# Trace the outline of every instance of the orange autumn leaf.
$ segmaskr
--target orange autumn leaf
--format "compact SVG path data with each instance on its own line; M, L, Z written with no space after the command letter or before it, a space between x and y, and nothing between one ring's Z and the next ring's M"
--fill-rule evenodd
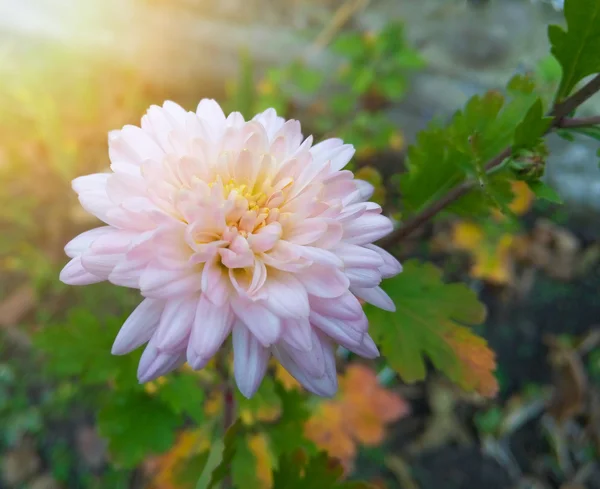
M351 364L339 379L340 391L337 399L323 403L305 425L305 435L332 456L339 459L348 471L356 455L358 443L374 446L380 444L384 439L387 424L395 421L408 414L409 406L402 398L379 385L375 372L367 367L359 364Z
M347 407L347 418L352 427L353 434L359 442L369 445L377 445L383 441L385 434L385 424L392 422L408 414L408 404L397 395L381 387L378 383L377 377L374 371L360 364L353 364L348 367L344 376L340 382L344 402Z
M328 452L330 456L337 458L348 468L356 455L357 449L356 444L351 435L347 429L347 424L344 412L345 407L342 403L335 401L324 401L307 422L304 431L307 438L311 440L320 448Z
M487 342L482 338L473 334L467 327L457 326L448 330L446 337L448 344L452 347L460 362L459 367L460 371L457 376L457 381L460 386L468 390L473 390L486 397L493 397L497 394L499 386L496 378L493 373L496 367L495 353L487 346Z

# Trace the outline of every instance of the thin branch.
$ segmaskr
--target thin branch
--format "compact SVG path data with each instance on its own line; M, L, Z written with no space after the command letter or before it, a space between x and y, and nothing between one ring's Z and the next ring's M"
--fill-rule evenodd
M352 17L366 8L370 2L370 0L347 0L335 12L326 26L317 37L310 48L310 52L313 54L323 50L334 38L343 27Z
M383 247L390 247L411 234L436 215L468 192L477 184L472 181L466 181L453 188L442 197L428 206L378 243ZM600 90L600 76L599 74L578 91L561 103L555 106L549 114L555 118L546 134L557 128L578 127L585 127L598 124L600 117L594 117L578 119L566 119L565 117ZM503 163L512 154L512 148L509 146L488 162L485 166L486 171L490 171Z
M235 418L235 399L232 385L228 370L229 348L222 348L217 358L216 366L221 378L223 397L223 437L234 422ZM229 489L233 486L232 482L231 473L229 472L224 479L222 485L222 489Z
M232 387L230 382L227 382L224 391L224 418L223 420L224 426L225 433L234 422L235 406L235 402Z
M588 127L598 125L600 125L600 116L590 116L592 117L576 118L568 118L566 117L559 121L556 127L563 128L575 128Z
M600 75L596 75L595 77L574 94L555 106L551 112L550 115L558 119L560 119L568 115L590 98L597 92L600 91Z

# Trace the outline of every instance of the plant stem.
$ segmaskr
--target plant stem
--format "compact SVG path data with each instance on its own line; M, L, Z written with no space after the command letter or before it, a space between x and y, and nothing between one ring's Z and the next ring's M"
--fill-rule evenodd
M235 404L231 382L225 380L224 397L224 414L223 419L224 429L223 433L226 434L229 427L233 424L234 420ZM231 489L233 486L231 472L231 467L229 467L229 472L223 480L222 489Z
M453 188L439 199L426 207L413 217L378 243L382 247L387 248L397 243L411 234L436 215L476 186L474 181L466 181ZM546 134L557 128L564 128L585 127L600 124L600 116L589 117L579 119L565 117L600 90L600 76L599 74L579 90L564 101L554 106L550 113L554 119ZM503 163L512 153L512 148L508 146L496 156L487 162L485 166L486 172L492 170Z
M233 423L234 421L235 403L232 386L228 381L224 390L224 418L223 420L224 428L225 433Z
M561 120L557 126L557 127L562 128L575 128L588 127L598 125L600 125L600 116L590 116L592 117L576 118L568 118L566 117Z
M226 434L228 429L233 425L235 418L235 401L232 383L229 377L228 364L229 352L231 351L227 348L222 348L220 354L217 358L217 369L220 374L222 383L223 401L223 437ZM233 485L230 471L222 481L221 489L231 489Z
M600 75L597 75L579 90L562 102L555 105L549 114L557 119L561 119L568 115L590 98L597 92L600 91Z

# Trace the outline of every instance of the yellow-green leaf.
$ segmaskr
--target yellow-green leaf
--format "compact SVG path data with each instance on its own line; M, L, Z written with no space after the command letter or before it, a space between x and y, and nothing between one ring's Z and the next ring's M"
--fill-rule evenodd
M486 316L485 306L479 302L474 292L463 284L444 284L440 270L432 265L412 260L407 262L401 274L385 283L384 288L395 302L398 311L391 313L370 306L366 308L371 324L371 330L388 362L406 382L412 382L424 379L426 374L426 359L430 359L434 366L465 390L476 391L489 396L494 395L498 387L492 373L495 368L494 356L484 340L472 334L465 326L481 324Z

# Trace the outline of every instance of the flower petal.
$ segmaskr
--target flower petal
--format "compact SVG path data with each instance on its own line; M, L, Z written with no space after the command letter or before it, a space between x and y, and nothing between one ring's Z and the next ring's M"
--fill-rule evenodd
M200 358L207 360L211 358L219 349L231 331L234 319L233 313L231 309L228 305L221 307L216 306L209 301L203 294L197 305L195 318L189 342L188 352L191 348Z
M309 374L284 350L275 345L272 349L273 353L285 369L308 390L317 395L325 397L331 397L335 395L338 387L335 360L331 344L326 340L321 338L322 349L325 369L323 377L314 377Z
M303 284L291 274L272 272L265 283L265 293L266 295L265 304L268 309L275 314L281 317L292 318L308 317L310 309L309 305L308 294Z
M140 383L145 383L160 377L173 370L179 367L185 363L186 355L182 352L172 353L160 352L151 341L145 349L140 360L138 368L138 379Z
M331 317L343 320L355 320L363 318L365 316L364 311L360 303L352 293L346 291L346 293L338 297L333 300L329 299L325 299L313 296L310 297L310 307L324 317Z
M335 268L316 265L311 267L296 274L296 276L304 285L308 293L315 296L325 298L334 298L338 297L346 292L350 284L349 280L343 272Z
M281 333L281 322L280 318L271 312L265 307L257 303L239 299L232 302L233 310L240 321L247 326L250 331L258 340L263 346L268 347L278 341Z
M88 285L104 281L105 278L97 276L89 272L82 266L81 257L76 256L67 263L60 273L59 279L64 283L70 285Z
M123 355L132 351L150 340L158 326L165 303L161 300L145 299L132 313L125 322L121 328L112 346L112 355Z
M393 231L393 224L391 220L385 216L377 213L366 213L358 218L345 224L344 231L344 240L352 244L363 245L371 243L380 239Z
M110 226L104 226L96 228L84 232L72 239L65 247L65 252L71 259L79 255L88 249L95 240L112 229Z
M313 326L318 328L326 335L334 340L339 344L349 349L355 347L359 347L362 343L364 332L367 328L360 328L360 323L357 323L351 327L349 322L335 318L323 316L311 310L310 321ZM365 321L368 328L368 322Z
M301 351L309 351L312 347L312 327L308 319L309 318L296 318L292 319L285 319L282 323L282 329L281 340L290 346Z
M362 343L357 347L354 346L347 349L351 350L350 351L364 358L370 359L374 359L380 356L379 351L375 343L369 334L364 334Z
M260 385L265 374L270 356L269 350L260 344L260 343L244 324L239 321L233 327L232 339L234 354L234 373L237 384L242 394L247 398L251 398L257 390Z
M395 312L396 308L393 301L381 287L365 288L353 287L349 290L358 297L369 303L386 311Z
M379 254L383 261L383 264L378 268L383 278L389 278L394 276L402 272L402 266L400 262L392 255L388 252L380 247L372 244L368 244L364 247L372 250Z
M172 351L178 348L190 334L196 313L197 304L199 299L196 295L191 297L177 298L166 301L155 336L156 345L159 350L164 351Z

